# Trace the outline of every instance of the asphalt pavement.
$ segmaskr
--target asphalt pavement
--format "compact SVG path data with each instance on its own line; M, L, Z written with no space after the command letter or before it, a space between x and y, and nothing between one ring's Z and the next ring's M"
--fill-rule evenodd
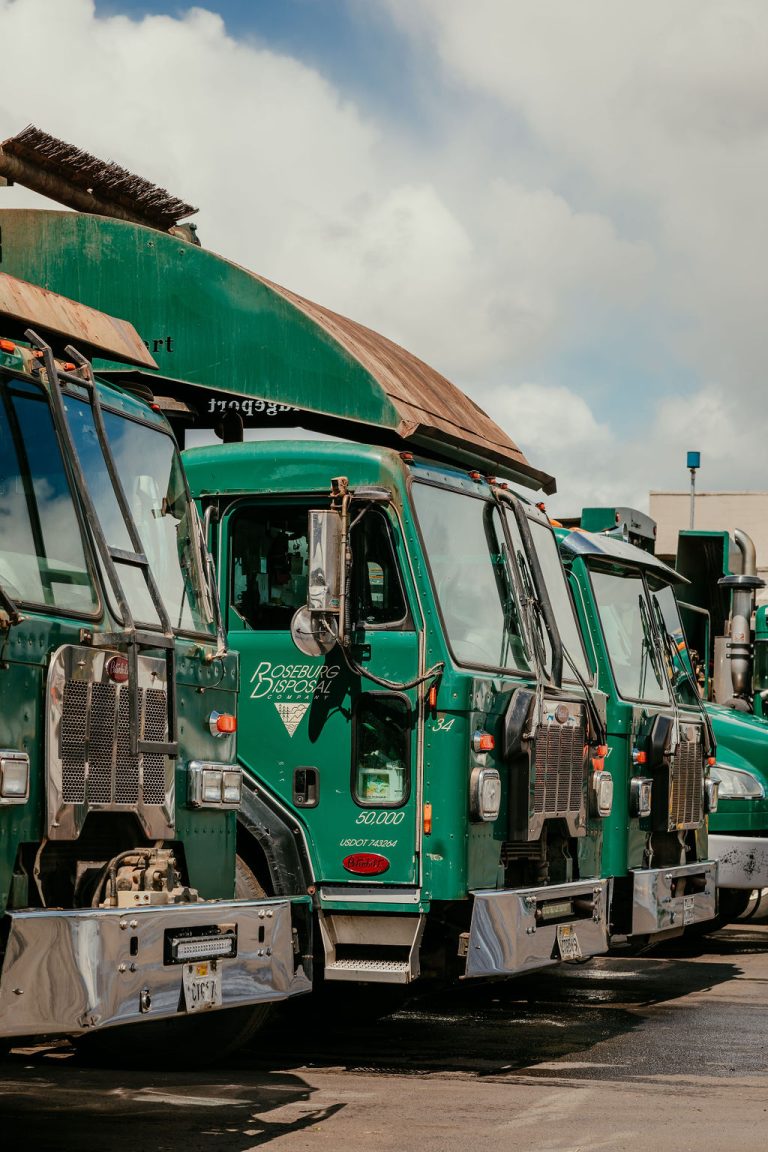
M706 939L676 941L644 955L603 958L524 977L417 998L396 1014L377 1022L326 1020L307 1028L299 1011L277 1016L244 1054L212 1070L189 1072L176 1068L125 1071L84 1065L66 1043L15 1050L0 1061L0 1135L6 1148L38 1152L243 1152L268 1146L275 1152L327 1149L331 1152L422 1152L508 1150L650 1149L654 1152L754 1152L768 1135L768 908Z

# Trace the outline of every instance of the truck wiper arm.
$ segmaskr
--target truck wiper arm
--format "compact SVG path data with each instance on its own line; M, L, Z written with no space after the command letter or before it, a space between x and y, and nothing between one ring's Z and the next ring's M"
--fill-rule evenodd
M7 628L17 625L22 622L23 618L16 604L0 582L0 627Z

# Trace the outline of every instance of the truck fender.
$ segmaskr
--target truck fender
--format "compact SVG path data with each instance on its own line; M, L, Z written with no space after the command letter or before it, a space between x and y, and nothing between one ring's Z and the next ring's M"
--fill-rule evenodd
M246 860L249 841L260 849L268 870L271 890L275 896L305 896L311 881L311 868L307 859L301 831L298 823L279 810L269 796L244 773L241 806L237 814L238 826L238 843L243 845Z

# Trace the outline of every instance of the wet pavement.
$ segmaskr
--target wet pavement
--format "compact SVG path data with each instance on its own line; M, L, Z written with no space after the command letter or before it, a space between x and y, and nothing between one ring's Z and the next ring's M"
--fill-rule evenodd
M643 955L606 958L515 979L417 998L395 1015L374 1023L327 1021L306 1030L299 1012L278 1017L243 1056L211 1071L121 1071L81 1065L66 1044L15 1051L0 1061L0 1132L6 1145L38 1152L194 1152L211 1149L239 1152L271 1145L275 1152L302 1152L306 1149L439 1152L445 1149L627 1149L752 1151L768 1134L768 908L755 917L700 940L678 941Z

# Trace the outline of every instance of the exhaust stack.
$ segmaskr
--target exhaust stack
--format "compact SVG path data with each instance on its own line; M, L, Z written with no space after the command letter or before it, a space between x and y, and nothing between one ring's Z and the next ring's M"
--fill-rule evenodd
M742 574L723 576L718 582L719 586L731 590L730 638L726 645L728 658L731 662L731 678L733 689L733 697L726 701L726 705L741 711L752 711L751 698L753 653L752 630L752 617L755 606L755 592L766 584L757 574L756 551L754 543L747 533L739 529L734 529L734 539L742 555Z

